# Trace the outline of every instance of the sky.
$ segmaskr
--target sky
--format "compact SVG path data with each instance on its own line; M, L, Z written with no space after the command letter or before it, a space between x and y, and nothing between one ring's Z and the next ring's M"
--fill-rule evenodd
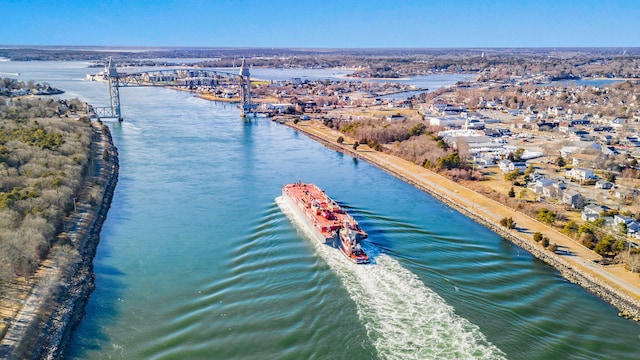
M304 48L480 48L503 47L640 47L640 0L369 0L261 0L56 0L0 0L0 45L138 46Z

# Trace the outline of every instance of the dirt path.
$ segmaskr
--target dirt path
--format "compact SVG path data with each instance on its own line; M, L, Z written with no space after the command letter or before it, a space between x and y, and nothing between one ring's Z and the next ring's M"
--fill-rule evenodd
M603 266L593 262L601 257L575 241L552 228L528 216L485 196L456 183L429 170L394 156L375 151L364 145L359 146L355 153L352 148L354 140L337 131L328 128L318 121L307 121L296 124L288 123L286 124L301 131L336 148L340 148L346 152L353 153L359 157L431 193L435 193L449 200L475 217L494 224L494 229L499 229L510 232L512 236L527 242L533 248L543 248L533 241L533 233L539 232L547 236L551 243L557 244L559 251L555 254L567 263L569 267L596 278L625 295L640 303L640 277L626 270L621 266ZM512 217L517 225L517 229L509 231L499 225L499 220L505 217ZM338 136L342 136L346 139L342 145L335 143Z

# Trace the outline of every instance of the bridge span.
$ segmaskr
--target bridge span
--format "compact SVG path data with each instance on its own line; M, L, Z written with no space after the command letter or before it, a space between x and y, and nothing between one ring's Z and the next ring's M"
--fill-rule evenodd
M234 73L220 70L193 68L179 68L154 70L130 73L118 72L113 61L109 58L104 71L87 77L91 80L104 81L109 83L110 107L92 107L93 112L100 118L113 118L123 121L120 102L120 87L160 86L165 87L179 87L194 89L199 87L220 88L224 89L223 96L228 97L238 95L240 104L241 116L245 116L255 109L255 105L251 103L250 82L250 71L243 58L242 64L238 73Z

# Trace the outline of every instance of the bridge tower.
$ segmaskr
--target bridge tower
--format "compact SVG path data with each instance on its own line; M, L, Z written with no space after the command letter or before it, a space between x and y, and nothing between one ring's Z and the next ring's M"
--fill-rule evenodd
M241 116L245 117L248 112L250 112L251 107L250 84L250 73L249 68L246 64L243 57L241 67L239 73L241 81Z
M119 87L119 75L110 56L107 67L105 71L108 77L109 88L110 92L111 117L116 118L120 121L122 121L120 102Z

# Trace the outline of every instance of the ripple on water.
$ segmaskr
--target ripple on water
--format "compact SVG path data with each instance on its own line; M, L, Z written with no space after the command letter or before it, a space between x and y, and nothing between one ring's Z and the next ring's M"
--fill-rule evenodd
M453 309L439 296L424 285L415 275L404 268L395 260L384 254L377 253L369 244L365 244L365 250L375 257L375 265L356 265L347 261L337 250L315 241L311 241L316 251L338 276L357 307L358 315L365 328L380 357L387 359L431 359L464 358L489 359L503 358L504 354L495 346L488 342L477 326L456 315ZM297 219L280 199L276 201L291 220L298 224L303 220ZM308 238L313 238L312 234L307 234Z

